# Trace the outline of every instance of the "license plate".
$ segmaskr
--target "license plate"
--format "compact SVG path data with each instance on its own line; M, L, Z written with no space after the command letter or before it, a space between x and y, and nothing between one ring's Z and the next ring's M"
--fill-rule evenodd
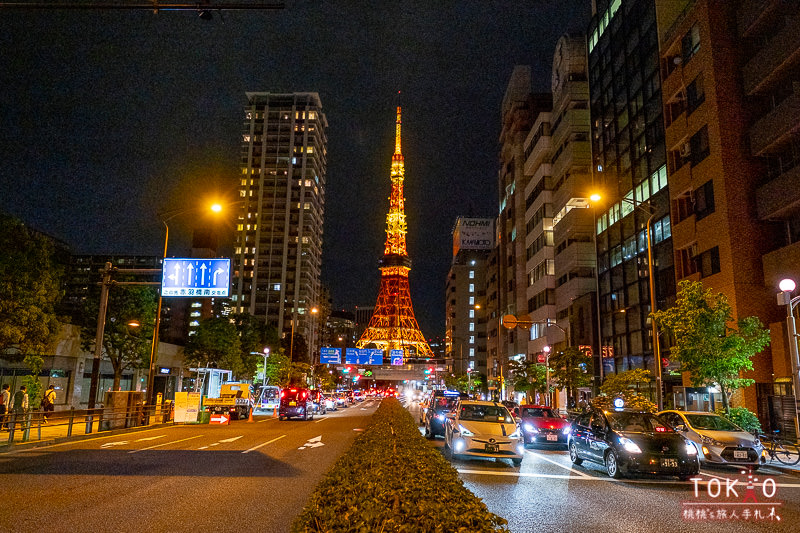
M296 402L294 401L290 401L289 404L291 406L296 406Z
M547 437L547 441L558 441L558 435L552 434L547 434L546 439Z
M499 449L498 445L494 444L486 444L485 447L485 451L488 452L493 453L498 452Z
M736 459L746 459L748 458L748 454L746 450L742 451L736 450L733 453L733 457Z
M676 468L678 467L678 463L677 459L669 458L663 458L660 463L662 467L672 468Z

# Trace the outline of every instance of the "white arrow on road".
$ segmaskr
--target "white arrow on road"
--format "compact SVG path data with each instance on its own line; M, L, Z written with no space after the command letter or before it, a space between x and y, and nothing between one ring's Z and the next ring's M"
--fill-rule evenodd
M193 277L192 273L194 269L194 267L190 262L187 266L187 273L188 271L187 278L187 285L192 285Z
M205 286L205 273L207 269L206 263L202 263L200 267L201 273L201 286Z
M158 436L148 437L137 439L135 442L147 441L154 440L165 437L167 435L162 435Z
M228 443L233 442L243 437L243 435L242 435L230 438L221 440L211 444L207 446L204 446L197 449L206 449L210 447L216 446L222 443Z
M301 450L307 448L313 448L321 446L324 446L324 443L321 442L322 435L315 437L310 439L302 446L297 449Z
M223 273L224 271L223 269L219 268L218 269L214 271L213 278L213 285L217 286L217 275Z
M221 440L218 442L223 443L227 443L235 441L243 437L243 435L238 436L227 439Z
M118 442L113 442L105 443L100 447L105 448L115 446L120 446L128 444L128 441L116 441Z

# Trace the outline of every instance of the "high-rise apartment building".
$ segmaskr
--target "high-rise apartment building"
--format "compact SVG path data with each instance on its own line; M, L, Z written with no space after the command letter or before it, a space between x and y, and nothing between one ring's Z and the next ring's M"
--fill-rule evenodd
M485 374L487 370L486 359L486 281L487 259L494 245L494 218L459 217L456 221L453 233L453 257L446 283L445 323L446 335L446 357L453 359L453 369L459 374L463 374L469 370Z
M262 318L285 335L302 335L309 346L316 346L313 308L321 304L322 295L320 277L326 178L326 135L327 121L317 92L280 94L268 93L248 93L242 142L240 196L243 206L238 222L234 261L233 302L235 309Z
M507 377L507 365L510 358L523 358L527 356L529 333L524 329L507 329L502 326L501 319L505 314L517 315L528 313L530 297L527 288L527 251L530 236L526 233L526 189L532 178L524 173L525 162L524 143L530 131L533 120L539 113L549 111L552 105L552 94L533 94L531 90L531 70L529 66L515 66L501 106L501 128L499 152L498 195L499 212L496 225L496 254L491 254L489 262L488 302L487 309L488 314L487 367L490 390L502 390L501 377ZM544 306L555 306L555 295L552 287L547 287L532 297ZM546 245L552 247L552 233L542 232L542 238L547 240Z
M596 205L596 228L600 340L604 373L645 367L657 375L661 361L656 361L652 326L649 315L653 308L662 309L674 303L675 286L670 217L670 207L662 110L655 0L595 0L587 37L594 182L596 190L604 199ZM669 359L667 340L660 336L661 359ZM652 279L648 261L648 248L652 251ZM648 246L648 227L652 228L652 240ZM651 288L655 295L655 302L651 297Z
M657 2L660 35L666 141L672 215L671 227L677 280L700 280L705 287L726 295L736 319L756 315L773 330L771 346L753 358L754 369L743 375L757 382L734 395L733 404L746 406L758 414L763 426L783 430L786 435L794 432L794 407L787 333L781 319L786 313L775 301L779 281L787 277L800 281L800 77L800 2L773 1L686 0L675 2ZM688 383L675 394L675 405L690 409L709 409L707 390L694 389Z

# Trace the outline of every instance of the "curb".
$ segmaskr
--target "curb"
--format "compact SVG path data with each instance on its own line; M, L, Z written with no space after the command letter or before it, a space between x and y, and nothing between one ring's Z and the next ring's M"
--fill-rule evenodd
M161 427L179 425L169 422L167 423L153 424L146 426L139 426L131 428L124 428L111 430L99 431L94 433L75 435L70 437L64 436L32 441L22 442L16 442L9 444L6 442L0 444L0 453L6 453L42 447L69 442L75 442L100 437L111 436L121 434L134 433L138 431L153 429Z

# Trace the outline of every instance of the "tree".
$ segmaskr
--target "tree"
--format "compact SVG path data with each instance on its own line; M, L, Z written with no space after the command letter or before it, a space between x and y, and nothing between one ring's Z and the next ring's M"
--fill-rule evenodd
M282 348L276 353L271 353L267 359L266 374L269 383L283 387L293 384L301 383L310 370L309 365L301 363L295 363L289 360Z
M46 352L55 339L61 326L54 309L62 296L60 288L62 272L54 260L54 249L50 240L40 235L30 232L19 220L0 213L0 302L0 356L7 359L22 360L30 370L31 375L23 378L32 403L38 396L40 387L38 377L43 365L43 359L39 356Z
M590 385L591 383L591 376L587 370L592 364L592 359L585 352L576 347L567 347L563 351L554 353L549 356L549 362L551 369L551 382L555 383L558 388L565 389L568 395L568 405L575 405L577 394L577 388Z
M652 380L650 371L645 369L632 369L616 374L612 373L607 375L599 390L601 394L592 401L593 406L603 409L611 409L614 398L622 398L625 402L626 407L648 411L654 413L658 411L658 407L640 392L643 385L648 385Z
M308 350L308 346L305 338L302 334L295 332L294 335L294 344L291 343L291 335L284 337L281 342L281 345L284 350L291 358L293 362L304 363L309 363Z
M111 363L114 371L113 390L119 390L123 371L129 368L141 368L149 366L149 363L157 304L157 293L152 287L118 285L110 288L107 307L102 350ZM86 351L93 351L97 332L97 320L99 305L99 294L95 294L86 300L81 319L81 344ZM134 328L130 324L135 321L139 326Z
M672 348L673 357L681 364L681 370L688 372L694 387L719 385L725 412L729 412L729 394L736 389L752 385L755 380L740 377L741 372L753 369L752 357L770 343L770 334L757 317L753 316L738 319L735 329L728 325L733 322L732 309L725 295L721 293L713 294L711 290L705 290L701 282L680 281L676 304L671 308L650 314L660 328L669 333L675 344Z
M243 379L251 379L257 370L259 363L263 363L263 351L265 347L269 347L271 352L279 346L279 337L275 328L267 324L263 320L246 313L236 313L229 317L239 335L242 366L236 377Z
M234 375L239 376L247 371L246 364L242 359L241 342L236 326L228 318L220 317L212 317L200 321L195 334L190 337L184 352L186 365L199 368L210 367L220 368L232 371Z
M513 360L509 362L510 381L513 386L514 390L526 393L527 402L532 403L536 392L543 393L547 390L547 368L532 361L519 361Z

